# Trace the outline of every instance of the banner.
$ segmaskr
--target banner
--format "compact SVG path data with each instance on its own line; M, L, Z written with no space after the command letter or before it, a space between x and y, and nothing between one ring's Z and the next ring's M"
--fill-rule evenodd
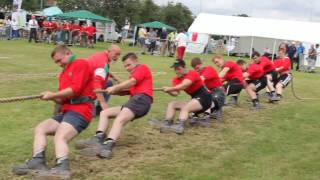
M13 0L13 7L17 7L17 11L20 11L21 10L22 0Z

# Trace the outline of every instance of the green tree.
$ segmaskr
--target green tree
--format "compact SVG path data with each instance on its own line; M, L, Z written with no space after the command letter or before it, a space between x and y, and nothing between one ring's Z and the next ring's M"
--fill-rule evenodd
M157 5L151 0L144 0L142 3L141 9L139 14L140 16L141 23L152 21L157 21L161 20L160 15L160 7Z
M180 3L175 4L171 3L168 3L168 5L164 7L162 7L161 14L162 21L167 24L175 27L178 29L187 29L192 23L194 19L194 18L191 11L190 12L189 8Z

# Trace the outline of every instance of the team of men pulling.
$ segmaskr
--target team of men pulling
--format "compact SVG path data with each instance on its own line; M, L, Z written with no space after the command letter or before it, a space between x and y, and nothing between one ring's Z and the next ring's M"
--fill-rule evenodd
M59 113L37 125L34 130L33 153L32 158L23 164L13 167L13 174L21 175L36 171L36 176L44 178L50 178L54 177L69 178L71 175L69 163L69 152L68 143L81 132L88 127L93 116L93 102L96 97L102 109L100 113L97 131L90 139L76 141L76 149L80 149L80 154L84 156L95 156L109 159L112 155L112 150L120 136L123 127L129 122L146 115L150 110L154 95L153 80L152 73L147 65L139 63L138 57L133 53L128 53L122 57L123 66L130 74L129 78L121 82L114 74L110 73L111 64L120 57L121 50L118 46L113 45L105 51L94 54L87 59L79 59L64 45L59 45L52 51L51 56L55 63L63 68L59 78L59 92L42 92L42 99L55 102L60 105ZM238 97L242 89L246 90L252 101L252 109L260 109L258 92L267 87L269 102L279 101L283 90L291 80L290 61L285 55L284 51L280 49L278 58L273 62L256 52L252 55L252 63L248 65L245 61L239 59L236 63L230 60L226 61L219 54L212 58L213 63L222 69L218 74L212 66L204 66L200 58L193 58L191 62L192 70L187 70L185 62L181 60L175 61L171 67L177 75L172 80L172 86L163 87L162 91L176 97L182 90L192 97L188 102L173 101L168 104L166 113L163 122L152 118L149 122L153 125L160 127L160 132L172 132L183 135L186 124L195 125L209 125L211 118L221 120L222 114L222 108L224 104L236 105ZM48 135L54 135L56 162L54 167L49 169L46 163L45 153ZM106 95L130 95L128 101L120 106L108 107L105 96ZM107 83L110 76L118 83L108 88ZM115 118L110 130L107 134L110 118ZM174 123L175 111L179 111L178 120ZM230 101L225 104L225 96L230 96ZM94 93L104 89L104 93ZM202 119L201 115L210 118Z

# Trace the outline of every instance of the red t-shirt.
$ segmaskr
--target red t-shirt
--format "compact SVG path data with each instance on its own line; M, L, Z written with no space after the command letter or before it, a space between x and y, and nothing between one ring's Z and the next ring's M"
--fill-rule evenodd
M88 26L86 29L86 31L89 37L90 35L91 37L95 34L96 30L97 29L93 26Z
M274 65L276 69L277 68L283 67L284 68L278 71L281 75L282 74L287 71L290 71L291 69L291 60L287 57L283 57L285 58L279 58L274 61Z
M72 30L80 30L81 28L81 26L76 24L72 24L71 26Z
M136 80L136 84L130 88L130 95L133 96L137 94L145 94L152 98L153 100L153 78L150 70L147 65L143 64L140 64L134 69L129 78L133 78Z
M71 30L71 24L70 23L66 23L63 25L63 29L66 30Z
M92 73L90 69L89 65L87 61L81 59L77 59L65 67L64 71L61 72L59 78L59 91L60 91L67 88L72 88L73 91L75 95L73 98L81 96L87 96L92 98L93 99L96 97L93 93L93 88ZM61 108L61 112L72 111L74 111L80 114L89 122L91 121L92 117L92 110L93 108L92 103L88 103L74 104L63 103ZM65 102L69 99L70 98L66 99L65 98Z
M105 51L103 52L99 52L92 55L88 58L89 65L92 73L93 75L93 88L96 89L105 89L106 82L108 81L109 73L110 70L108 53ZM108 73L106 70L106 64L108 67Z
M221 80L216 71L213 67L209 66L205 67L204 67L200 73L200 76L203 76L205 78L204 83L208 89L211 89L216 88L222 86L222 84Z
M181 78L175 77L172 79L172 83L174 87L175 86L182 83L184 79L187 79L192 81L192 84L184 90L187 94L191 95L204 86L204 83L200 77L200 76L197 72L193 70L189 70L189 72L182 77Z
M58 29L58 27L57 23L53 22L51 24L51 28L54 29Z
M251 65L250 63L246 72L250 75L249 76L248 78L251 80L255 80L260 78L264 75L264 71L261 65L260 65L253 63Z
M230 68L229 69L229 70L224 77L225 80L228 81L234 79L238 79L242 84L244 80L241 67L237 64L234 62L230 60L226 62L224 63L226 64L224 64L222 69L226 67Z
M42 27L45 28L49 28L50 26L48 21L43 21L42 23Z
M262 66L262 67L264 71L264 73L266 73L274 70L275 68L273 63L268 57L262 56L260 57L260 61L259 65Z
M87 27L85 26L81 26L80 29L80 31L82 34L87 33L86 30Z

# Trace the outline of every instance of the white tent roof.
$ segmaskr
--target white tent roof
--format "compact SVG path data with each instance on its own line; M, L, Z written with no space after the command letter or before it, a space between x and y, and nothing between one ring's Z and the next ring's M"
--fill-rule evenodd
M278 39L300 41L305 42L316 43L320 43L319 29L320 31L320 23L308 22L297 21L281 20L272 19L256 18L249 17L227 16L211 14L204 13L200 13L190 27L188 31L193 32L208 34L221 35L244 36L248 36L269 38Z

